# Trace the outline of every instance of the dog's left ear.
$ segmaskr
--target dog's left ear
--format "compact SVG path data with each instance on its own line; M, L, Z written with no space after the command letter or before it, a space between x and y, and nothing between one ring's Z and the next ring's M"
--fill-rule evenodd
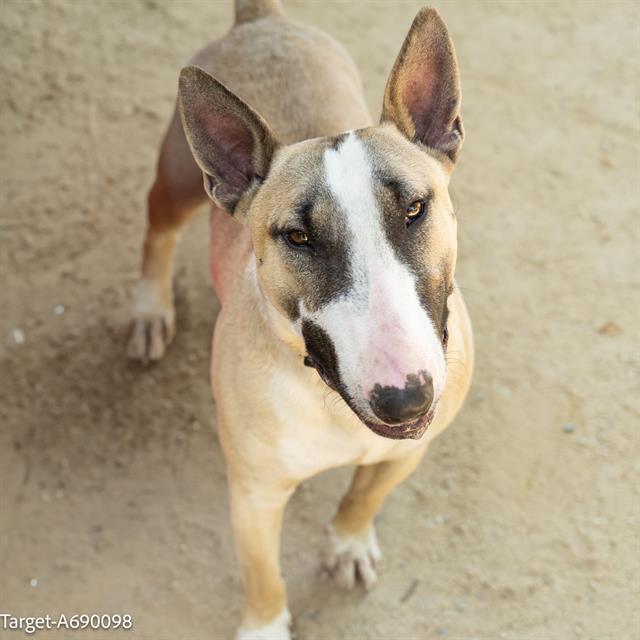
M454 47L445 24L436 10L432 8L424 8L416 16L393 67L386 86L381 120L394 122L399 130L412 141L419 142L445 155L454 163L463 141L464 132L460 115L461 94L458 67Z
M184 131L195 160L203 172L205 191L215 203L232 214L245 211L259 185L266 176L273 155L277 147L277 142L270 128L261 116L230 90L199 67L189 66L183 69L180 75L178 100Z

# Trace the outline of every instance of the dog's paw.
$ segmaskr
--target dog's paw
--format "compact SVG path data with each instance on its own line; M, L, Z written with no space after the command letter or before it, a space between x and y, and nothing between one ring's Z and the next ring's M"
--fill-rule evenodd
M259 628L246 628L241 626L237 631L235 636L235 640L291 640L292 636L291 631L291 614L286 607L276 618L269 623Z
M358 536L340 534L330 524L325 528L327 536L323 556L323 566L341 586L351 590L359 580L367 591L372 588L377 581L376 565L382 556L377 540L373 525L364 533Z
M144 364L161 359L175 334L175 312L170 293L162 295L154 284L144 279L138 282L134 295L134 300L127 351L127 355L131 359L140 361Z

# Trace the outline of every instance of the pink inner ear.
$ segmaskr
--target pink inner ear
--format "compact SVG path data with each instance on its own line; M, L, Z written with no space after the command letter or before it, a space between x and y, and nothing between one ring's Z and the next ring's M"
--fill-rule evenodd
M428 72L423 68L418 68L410 77L404 90L402 96L404 104L412 119L415 125L416 130L415 135L416 139L424 140L434 113L434 99L438 90L438 77L436 73Z
M432 147L438 147L441 141L450 131L457 107L457 101L455 97L451 98L451 87L447 85L447 80L443 75L443 60L434 51L430 51L428 55L423 55L420 64L413 69L402 94L403 102L415 125L415 138Z
M215 167L215 179L225 191L241 193L247 188L255 176L252 159L253 147L253 137L249 128L242 119L226 112L213 110L208 105L194 114L206 139L205 144L211 151L210 163Z

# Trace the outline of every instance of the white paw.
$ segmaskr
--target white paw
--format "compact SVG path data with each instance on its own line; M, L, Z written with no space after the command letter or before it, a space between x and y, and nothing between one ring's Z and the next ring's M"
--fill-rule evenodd
M258 628L252 628L240 627L236 633L235 640L291 640L291 615L288 609L286 608L269 623Z
M376 564L382 557L373 525L363 534L357 536L340 534L330 524L326 528L327 537L323 557L323 565L341 586L351 590L359 580L367 590L371 589L377 581Z
M127 348L127 354L129 358L140 361L146 364L150 361L156 361L162 358L175 333L175 313L171 297L171 292L161 293L156 284L142 278L135 289L129 341Z

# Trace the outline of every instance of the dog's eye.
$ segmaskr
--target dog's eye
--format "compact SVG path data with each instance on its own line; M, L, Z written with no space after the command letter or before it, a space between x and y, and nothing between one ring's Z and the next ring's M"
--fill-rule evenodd
M406 211L405 218L405 224L407 227L413 222L422 216L425 210L425 204L424 200L416 200L410 204Z
M288 231L285 236L288 242L292 245L297 247L304 246L310 246L308 235L304 231L293 229L295 230Z

